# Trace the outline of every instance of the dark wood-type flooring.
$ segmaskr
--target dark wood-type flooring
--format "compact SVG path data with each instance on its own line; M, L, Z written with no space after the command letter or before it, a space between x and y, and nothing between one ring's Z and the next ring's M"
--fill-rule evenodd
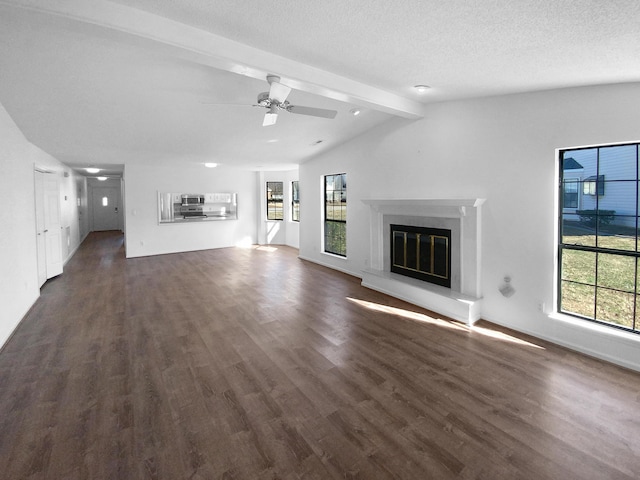
M360 286L358 279L298 259L296 249L222 249L125 260L121 234L92 233L66 267L64 275L46 283L42 295L0 353L0 479L239 479L446 479L640 479L640 375L483 322L474 330Z

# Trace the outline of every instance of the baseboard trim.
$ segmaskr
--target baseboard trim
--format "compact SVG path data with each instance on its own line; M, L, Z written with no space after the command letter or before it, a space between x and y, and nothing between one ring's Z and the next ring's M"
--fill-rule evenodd
M39 292L31 304L26 310L25 312L11 329L11 331L0 345L0 355L4 351L5 347L9 342L15 334L22 322L30 313L35 306L36 303L40 297L40 293Z
M307 261L326 267L357 278L362 279L361 275L358 274L346 269L341 268L337 266L324 262L322 262L314 258L310 258L302 255L298 255L299 259Z
M589 348L583 345L579 344L546 334L528 329L518 328L512 325L482 316L486 321L539 339L581 354L594 358L632 370L640 372L640 363L631 361L627 359ZM596 336L605 336L608 341L618 341L626 343L635 341L635 338L614 338L613 333L617 334L620 332L611 332L611 335L607 335L608 332L591 332ZM583 330L585 328L574 324L573 328ZM563 321L552 317L548 317L553 321ZM637 341L640 342L640 336Z

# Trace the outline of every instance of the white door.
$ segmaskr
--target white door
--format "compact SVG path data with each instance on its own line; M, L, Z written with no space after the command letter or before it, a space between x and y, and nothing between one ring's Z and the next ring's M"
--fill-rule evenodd
M119 209L120 189L115 187L94 187L92 197L93 219L93 231L120 230L119 219Z
M37 255L38 279L38 286L41 287L47 279L46 251L45 234L44 205L44 174L35 170L35 201L36 211Z
M37 244L38 266L38 281L40 287L49 278L59 275L63 272L62 243L62 231L58 180L54 174L37 172L35 177Z

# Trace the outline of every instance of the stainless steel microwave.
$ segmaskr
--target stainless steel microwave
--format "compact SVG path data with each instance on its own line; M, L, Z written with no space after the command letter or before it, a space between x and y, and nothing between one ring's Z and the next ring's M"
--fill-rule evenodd
M204 205L205 198L204 194L181 194L181 202L182 206Z

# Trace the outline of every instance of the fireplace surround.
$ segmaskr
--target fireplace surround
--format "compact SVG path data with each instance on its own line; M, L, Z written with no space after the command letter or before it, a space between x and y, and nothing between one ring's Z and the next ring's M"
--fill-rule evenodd
M369 206L370 218L370 238L368 266L362 273L362 285L369 288L385 293L470 325L480 318L480 310L482 293L480 269L481 261L481 207L485 200L477 198L470 199L366 199L362 202ZM392 224L401 224L410 226L451 230L451 281L450 288L425 282L393 273L391 268L390 249Z

